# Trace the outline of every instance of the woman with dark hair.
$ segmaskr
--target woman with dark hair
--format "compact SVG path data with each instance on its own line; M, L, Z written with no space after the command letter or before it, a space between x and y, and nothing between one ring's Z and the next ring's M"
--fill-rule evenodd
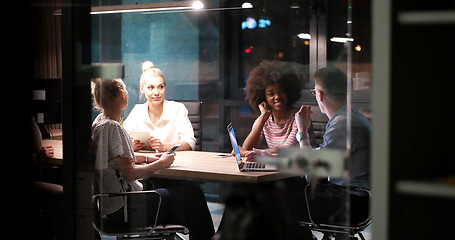
M252 70L246 84L246 98L255 111L259 110L260 115L254 123L251 131L245 140L243 146L242 155L246 156L250 159L257 155L267 155L276 153L278 148L284 147L297 146L296 134L298 131L295 121L294 116L297 111L292 105L300 98L301 84L302 77L288 64L284 62L274 61L265 61ZM254 149L265 139L269 148L263 150Z
M297 111L292 105L300 98L301 82L301 77L289 63L274 61L264 61L250 71L246 86L246 97L254 111L261 113L254 123L251 131L243 143L242 155L247 157L247 162L252 160L259 155L264 156L276 154L277 148L295 146L299 146L296 139L297 127L294 116ZM221 239L312 239L310 231L307 238L304 238L297 223L292 217L288 208L287 190L282 182L286 180L258 184L254 187L241 184L227 195L225 211L216 236ZM265 138L268 148L263 150L255 149ZM294 178L288 180L294 182Z

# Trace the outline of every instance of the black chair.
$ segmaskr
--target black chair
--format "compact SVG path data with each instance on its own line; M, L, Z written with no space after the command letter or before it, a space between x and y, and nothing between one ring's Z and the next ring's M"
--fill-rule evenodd
M189 230L185 226L179 225L157 225L157 221L161 202L161 196L159 192L152 190L148 191L138 191L104 194L97 194L92 197L92 199L97 215L95 222L93 222L93 226L98 233L102 236L114 236L118 239L161 239L172 240L177 238L180 239L184 239L178 234L188 234ZM133 214L135 212L141 212L146 213L145 209L155 209L156 215L152 216L154 220L154 224L151 226L147 226L145 218L151 216L147 216L143 219L134 219L135 223L131 223L136 227L116 226L110 225L101 220L100 211L99 213L100 198L111 198L113 197L128 197L128 202L127 200L129 214ZM144 200L147 194L152 195L155 201L140 201L142 200L131 201L130 197L134 195L143 197Z
M357 235L363 240L366 240L361 232L371 224L371 217L369 213L367 213L365 218L358 221L347 224L340 224L328 223L316 222L312 216L310 203L309 198L310 193L311 189L311 184L307 184L305 188L305 198L308 211L309 221L301 221L300 224L302 226L308 227L312 230L321 232L325 235L321 240L326 240L331 239L337 235L337 234L341 234L349 236L349 239L358 239L354 236ZM370 190L359 188L352 188L353 191L362 192L368 196L370 201L372 196ZM351 206L352 208L356 206Z
M200 151L202 148L202 102L200 101L177 101L184 104L188 111L188 115L189 119L191 122L196 140L196 145L194 150Z

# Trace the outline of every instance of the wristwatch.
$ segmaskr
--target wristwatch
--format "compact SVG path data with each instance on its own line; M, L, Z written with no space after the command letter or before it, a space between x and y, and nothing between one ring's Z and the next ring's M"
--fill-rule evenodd
M296 133L296 140L299 142L304 139L305 139L309 138L309 134L307 132L305 133L298 133L300 132Z

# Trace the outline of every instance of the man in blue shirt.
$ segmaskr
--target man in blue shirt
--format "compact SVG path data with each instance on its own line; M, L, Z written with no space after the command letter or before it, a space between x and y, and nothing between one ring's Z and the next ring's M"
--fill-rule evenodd
M371 127L368 119L353 107L349 110L346 99L346 83L347 79L343 72L336 68L320 68L314 75L315 84L315 88L311 90L317 101L320 109L322 113L326 114L329 119L323 139L320 149L337 149L350 151L349 164L349 181L346 179L338 179L330 182L340 185L356 186L369 189L369 155L370 145ZM302 106L295 116L299 133L299 143L301 148L307 148L311 147L306 134L310 124L311 110L311 106ZM347 127L350 123L350 129Z
M350 219L352 223L357 220L361 220L368 212L368 197L360 192L354 191L349 187L357 187L366 189L370 188L369 180L370 158L369 159L370 145L371 127L368 119L355 108L347 104L347 76L337 68L327 67L317 70L314 76L315 88L311 90L317 101L320 109L322 113L326 114L329 120L327 124L323 140L318 149L336 149L349 151L349 157L347 161L349 168L349 177L319 181L315 185L310 202L310 209L313 220L316 219L323 222L337 223L341 224ZM308 137L307 131L310 125L311 119L311 106L302 106L295 116L299 132L297 136L301 148L311 148ZM306 212L306 208L300 210ZM349 198L350 204L347 204Z

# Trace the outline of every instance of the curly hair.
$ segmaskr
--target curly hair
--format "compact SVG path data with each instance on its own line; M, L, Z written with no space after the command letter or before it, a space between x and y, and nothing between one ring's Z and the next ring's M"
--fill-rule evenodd
M264 61L250 71L249 77L246 82L246 86L245 90L246 98L252 108L256 111L258 110L258 106L261 102L266 101L265 88L270 85L278 83L285 91L288 99L287 106L289 109L300 98L302 85L302 76L295 71L289 63L278 61Z

